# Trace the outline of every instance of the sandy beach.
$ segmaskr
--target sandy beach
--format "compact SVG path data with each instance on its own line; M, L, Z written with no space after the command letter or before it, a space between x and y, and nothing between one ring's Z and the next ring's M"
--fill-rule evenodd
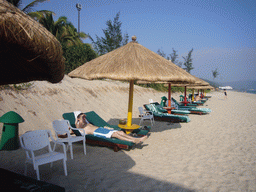
M69 150L67 154L68 177L64 175L62 162L55 162L51 170L50 165L43 165L39 167L41 180L64 187L68 191L256 191L256 94L227 91L228 99L224 100L224 93L220 91L207 94L213 96L202 107L209 108L213 111L207 115L189 115L191 122L187 123L174 123L157 121L151 130L150 136L142 145L128 151L122 150L115 152L110 148L87 145L87 155L83 155L83 146L78 143L73 145L74 159L71 161ZM46 129L52 130L51 122L56 119L61 119L63 113L79 110L85 112L94 111L110 124L118 124L119 118L127 118L129 84L110 80L99 81L101 80L88 81L80 79L72 79L66 76L60 84L51 84L47 82L34 82L31 88L18 92L7 90L0 91L0 116L9 111L14 111L21 115L26 122L19 124L19 135L31 130ZM150 89L135 86L134 91L133 114L133 123L140 123L138 107L148 102L149 99L160 102L162 97L168 94ZM0 151L0 167L22 174L24 173L25 152L21 149L11 151ZM31 164L28 169L28 176L36 178L36 174ZM178 100L180 93L176 93L172 96ZM151 125L148 120L143 125Z

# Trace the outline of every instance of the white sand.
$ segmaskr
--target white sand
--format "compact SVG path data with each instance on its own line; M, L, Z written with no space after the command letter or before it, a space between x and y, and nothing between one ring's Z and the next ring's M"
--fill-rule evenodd
M71 161L69 151L67 164L69 176L65 177L61 162L55 162L52 169L47 165L40 166L40 176L42 180L65 187L67 191L193 191L256 191L256 99L256 95L252 94L228 91L228 100L223 100L224 96L222 92L209 93L213 96L203 107L211 108L213 112L208 115L189 115L191 122L179 124L158 121L152 129L149 139L140 147L128 151L122 150L116 153L111 148L87 145L87 154L85 157L81 144L74 144L74 159ZM26 120L20 124L19 133L22 134L28 130L43 129L51 129L51 121L61 118L62 113L78 110L85 112L93 110L111 124L116 124L120 118L126 118L128 106L128 83L123 83L116 81L88 81L66 77L61 84L52 84L45 82L35 82L33 87L28 91L17 93L13 91L0 91L0 116L7 112L12 110L18 113ZM25 155L23 149L12 151L0 151L0 167L23 174ZM160 102L162 96L168 94L135 86L133 114L133 123L139 123L138 108L151 99ZM28 175L36 179L36 173L30 165ZM179 94L174 94L174 98L178 99ZM151 125L148 121L144 125Z

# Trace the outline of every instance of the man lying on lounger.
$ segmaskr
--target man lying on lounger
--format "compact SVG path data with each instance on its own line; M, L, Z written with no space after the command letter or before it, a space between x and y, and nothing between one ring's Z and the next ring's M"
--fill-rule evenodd
M95 136L107 138L111 138L111 137L126 141L132 142L136 144L138 144L144 142L148 137L149 136L144 136L140 138L136 138L128 135L123 132L124 131L111 130L106 128L100 127L95 126L91 124L86 120L86 116L84 113L80 113L77 117L75 122L76 128L83 128L86 134L91 134Z

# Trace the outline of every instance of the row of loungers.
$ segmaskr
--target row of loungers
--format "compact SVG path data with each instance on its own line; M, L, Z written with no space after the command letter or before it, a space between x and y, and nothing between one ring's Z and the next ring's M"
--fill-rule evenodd
M173 98L172 99L172 100L175 104L177 106L177 110L181 110L188 111L192 114L197 114L201 115L203 114L207 114L211 112L211 109L207 108L198 108L195 106L185 106L182 104L181 104L178 102Z
M197 108L196 106L200 104L190 104L193 106L185 106L182 104L178 102L173 98L172 99L176 106L176 109L171 110L171 113L173 114L169 114L167 110L160 104L158 102L154 102L149 104L145 104L144 107L147 110L152 112L155 120L165 121L176 122L190 122L190 118L186 115L191 114L197 114L201 115L210 113L211 111L211 109L207 108ZM206 103L204 102L208 100L206 99L201 103Z
M155 102L150 104L145 104L144 107L147 110L152 112L154 116L154 119L160 121L167 121L176 123L177 122L190 122L190 118L188 116L184 115L176 115L167 113L167 110L162 107L159 103Z

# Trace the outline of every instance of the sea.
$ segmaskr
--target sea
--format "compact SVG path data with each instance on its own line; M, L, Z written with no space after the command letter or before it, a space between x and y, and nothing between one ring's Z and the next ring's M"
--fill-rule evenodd
M256 94L256 89L250 89L246 90L238 89L233 89L234 91L243 92L254 94Z

